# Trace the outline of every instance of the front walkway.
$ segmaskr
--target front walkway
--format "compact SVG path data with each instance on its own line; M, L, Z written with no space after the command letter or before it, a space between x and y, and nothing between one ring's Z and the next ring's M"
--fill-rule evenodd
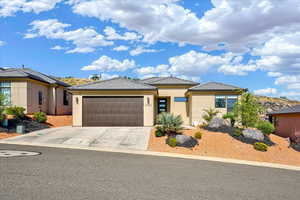
M32 144L57 144L74 146L85 147L104 147L120 149L147 150L148 142L150 135L151 127L60 127L58 128L52 128L34 132L24 135L6 139L1 140L1 142L25 143Z

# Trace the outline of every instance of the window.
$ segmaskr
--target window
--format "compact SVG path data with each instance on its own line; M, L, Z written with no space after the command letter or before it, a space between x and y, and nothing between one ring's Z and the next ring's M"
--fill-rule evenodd
M174 101L177 102L187 102L188 99L185 97L174 97Z
M9 82L0 82L0 92L3 96L4 94L4 100L3 104L6 105L10 105L11 103L11 83Z
M39 91L38 94L38 101L39 105L42 105L43 101L43 95L41 91Z
M238 97L236 96L227 96L227 112L232 112L233 110L233 108L238 99Z
M65 105L69 105L69 101L68 97L69 97L67 92L65 89L63 92L63 104Z
M216 95L215 98L215 108L226 108L226 96L222 96Z

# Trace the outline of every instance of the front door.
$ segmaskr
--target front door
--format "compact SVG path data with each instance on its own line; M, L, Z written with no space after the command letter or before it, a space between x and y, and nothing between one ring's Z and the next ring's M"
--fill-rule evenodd
M167 98L158 98L158 114L159 114L163 112L167 112L168 110L167 105L168 107Z

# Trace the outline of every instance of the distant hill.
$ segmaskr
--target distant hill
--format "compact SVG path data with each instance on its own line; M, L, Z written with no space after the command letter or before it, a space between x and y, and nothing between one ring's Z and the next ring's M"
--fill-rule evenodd
M57 79L66 83L73 86L75 85L79 85L89 83L94 81L86 78L80 78L68 77L64 77L62 78L57 78Z

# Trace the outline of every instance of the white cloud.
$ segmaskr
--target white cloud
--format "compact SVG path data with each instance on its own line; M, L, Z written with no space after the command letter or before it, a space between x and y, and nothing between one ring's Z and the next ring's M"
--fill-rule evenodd
M53 9L56 5L58 3L62 1L64 0L61 0L15 0L1 0L0 3L0 17L5 17L12 16L17 12L21 11L22 12L33 12L37 14L41 12L46 11Z
M60 22L56 19L50 19L46 20L39 20L33 21L30 25L33 27L26 33L24 38L28 38L45 37L49 39L60 39L72 42L76 47L66 52L69 53L83 53L94 52L97 47L113 45L113 42L105 40L104 36L98 33L94 29L90 28L80 28L75 30L69 31L64 30L70 27L70 24L65 24Z
M122 35L118 33L117 33L115 29L109 26L106 26L104 30L105 36L106 34L106 39L111 40L126 40L124 41L131 40L137 40L141 37L140 36L133 32L126 32Z
M67 48L57 45L55 46L54 46L50 49L55 50L65 50Z
M5 42L0 40L0 46L4 46L6 43Z
M102 56L98 59L94 61L89 65L83 67L82 70L98 70L102 72L117 71L125 71L132 68L136 67L135 61L126 59L122 61L121 61L114 59L111 58L105 55L103 56Z
M218 72L221 72L225 74L226 75L236 75L243 76L248 74L248 72L252 72L257 70L257 66L255 65L245 65L239 64L241 65L222 65L218 70Z
M265 95L263 96L270 95L276 95L277 93L277 89L275 88L267 88L263 89L259 89L254 91L254 94L259 95Z
M278 72L269 72L266 74L270 77L277 77L282 76L282 73Z
M127 46L121 45L117 47L114 47L113 50L115 51L126 51L130 48Z
M115 74L111 74L103 73L101 75L101 79L104 80L106 80L119 77L119 76Z
M132 56L136 56L144 53L151 53L160 52L161 50L152 49L148 49L141 46L138 46L137 48L130 51L130 55Z
M299 24L300 4L299 0L285 0L284 2L276 0L245 0L241 1L231 0L212 0L213 8L207 11L202 18L198 18L196 14L185 8L177 2L180 0L144 0L143 3L137 4L135 0L129 0L120 2L119 0L91 0L87 1L75 0L71 0L70 3L73 7L73 12L84 16L95 17L103 21L110 20L129 30L133 30L143 35L146 42L153 43L157 41L166 42L175 42L179 44L191 44L204 46L207 49L219 49L225 48L235 52L243 52L248 51L259 44L262 44L271 37L278 34L290 32L292 29L296 29L295 25ZM218 44L225 44L221 46Z

